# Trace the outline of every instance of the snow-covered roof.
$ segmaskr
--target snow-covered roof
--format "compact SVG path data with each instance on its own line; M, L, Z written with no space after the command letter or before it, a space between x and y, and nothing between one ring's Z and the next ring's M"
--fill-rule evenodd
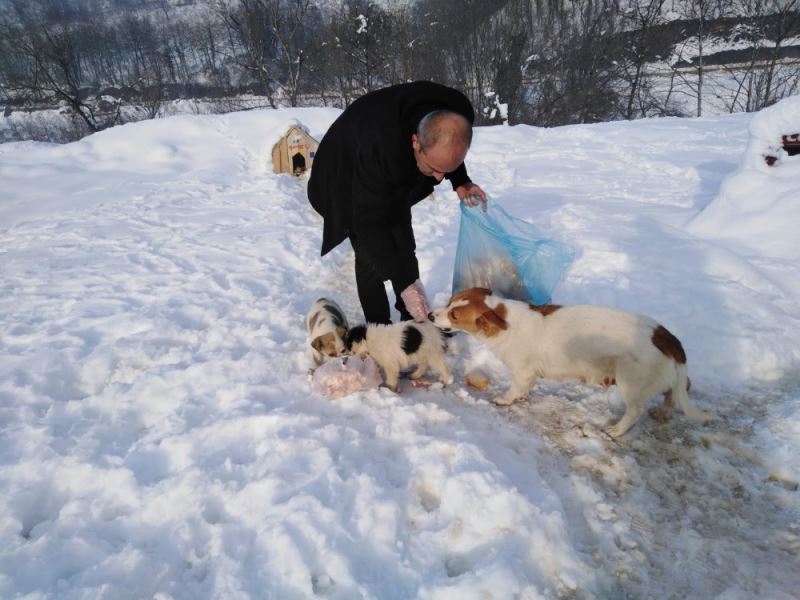
M297 128L301 129L304 133L310 136L309 129L299 121L296 119L290 119L282 131L283 131L279 139L289 134L292 129Z

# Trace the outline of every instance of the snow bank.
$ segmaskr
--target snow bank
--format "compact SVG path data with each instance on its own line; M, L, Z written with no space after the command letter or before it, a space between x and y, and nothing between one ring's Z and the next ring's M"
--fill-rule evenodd
M798 256L797 226L800 222L800 155L789 156L782 146L782 136L800 133L800 95L783 100L761 111L753 117L749 127L750 137L739 169L723 181L719 194L705 210L697 216L689 226L689 230L699 235L732 241L742 246L742 251L787 260L796 260ZM776 157L777 161L770 167L764 159L768 156Z
M55 211L86 210L109 201L108 188L125 197L164 185L175 185L182 181L231 188L237 181L271 172L271 152L273 144L286 132L287 122L301 121L318 140L340 110L316 109L259 110L225 115L177 116L128 124L108 129L70 144L60 145L31 142L0 144L0 169L4 184L3 197L0 206L0 227L9 227L22 220ZM32 180L43 184L31 186Z
M538 385L530 402L501 411L487 401L508 384L508 374L484 346L458 335L450 343L456 384L445 389L370 390L332 401L311 392L303 316L321 294L337 300L352 323L360 319L351 254L346 245L320 259L321 220L308 205L302 179L270 172L270 148L291 118L301 120L318 140L339 112L319 108L163 119L118 127L65 146L26 143L0 146L0 596L10 598L307 599L707 597L711 598L790 597L799 586L796 479L800 476L797 418L798 263L730 236L725 223L711 220L701 233L685 227L716 197L721 180L734 171L746 142L748 115L698 120L670 119L561 128L495 127L478 130L468 161L471 175L508 211L577 249L578 257L555 292L554 302L595 302L651 314L681 338L689 356L694 402L721 415L721 420L702 428L680 417L663 426L645 417L626 439L611 443L600 430L622 412L616 394L576 384ZM453 192L443 189L413 209L421 274L434 305L447 300L455 255L459 209ZM485 392L463 386L464 373L479 365L492 382ZM775 211L770 242L786 244L792 231Z
M800 348L787 338L780 340L770 333L786 326L794 333L799 316L800 282L793 276L788 276L797 262L800 245L797 241L797 227L800 222L800 156L788 156L781 146L781 136L800 132L800 97L791 97L757 113L750 122L748 143L738 168L721 182L718 195L687 225L687 231L701 238L714 241L719 248L707 257L716 274L735 280L742 290L738 298L731 296L726 304L739 304L742 319L752 319L755 312L763 322L762 331L749 336L734 336L740 357L749 365L752 375L767 379L780 379L791 375L800 360ZM767 164L766 155L779 158L772 167ZM738 327L739 322L730 324L731 329Z

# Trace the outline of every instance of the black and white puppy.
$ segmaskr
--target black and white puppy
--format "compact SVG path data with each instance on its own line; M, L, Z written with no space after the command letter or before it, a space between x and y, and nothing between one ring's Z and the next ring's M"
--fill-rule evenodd
M333 301L326 298L319 298L312 305L306 317L306 325L314 361L318 366L328 358L342 355L345 350L344 338L347 333L348 323L340 307Z
M347 334L345 343L348 350L362 358L368 354L381 366L385 374L386 385L396 392L400 370L415 365L416 369L409 378L418 379L431 367L436 371L441 382L446 385L452 382L451 372L445 357L445 345L442 333L436 326L429 322L408 322L387 325L371 324L354 326Z

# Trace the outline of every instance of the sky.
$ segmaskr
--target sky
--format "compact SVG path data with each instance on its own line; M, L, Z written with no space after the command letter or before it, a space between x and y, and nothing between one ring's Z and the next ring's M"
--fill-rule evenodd
M272 173L271 147L296 119L319 140L339 112L324 108L256 110L226 115L183 115L119 126L66 145L23 142L0 144L0 539L0 597L29 599L350 598L792 598L800 586L800 491L800 265L795 233L800 220L800 156L789 157L775 146L778 133L800 129L798 97L759 113L692 119L669 118L544 129L527 126L477 128L467 164L470 174L500 207L575 250L575 258L553 292L553 302L598 304L650 315L675 334L687 350L692 402L720 418L702 426L678 414L665 425L646 416L622 439L613 442L601 431L624 411L616 391L570 383L540 382L527 402L501 409L489 401L508 386L508 372L487 347L462 334L452 338L448 354L455 381L450 386L373 388L335 399L313 392L309 370L313 365L303 319L314 300L324 295L339 302L352 325L362 320L354 285L352 252L346 243L320 259L322 222L305 200L305 179ZM449 299L461 214L454 193L443 186L413 209L422 280L435 307ZM464 375L479 366L490 378L485 392L464 385ZM763 154L778 153L776 166L767 167Z

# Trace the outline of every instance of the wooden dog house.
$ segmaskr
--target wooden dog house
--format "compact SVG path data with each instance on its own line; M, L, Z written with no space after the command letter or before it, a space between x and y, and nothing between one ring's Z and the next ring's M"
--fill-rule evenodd
M289 126L286 132L274 146L272 152L273 169L275 173L288 173L300 176L311 167L319 144L300 123L296 122Z

